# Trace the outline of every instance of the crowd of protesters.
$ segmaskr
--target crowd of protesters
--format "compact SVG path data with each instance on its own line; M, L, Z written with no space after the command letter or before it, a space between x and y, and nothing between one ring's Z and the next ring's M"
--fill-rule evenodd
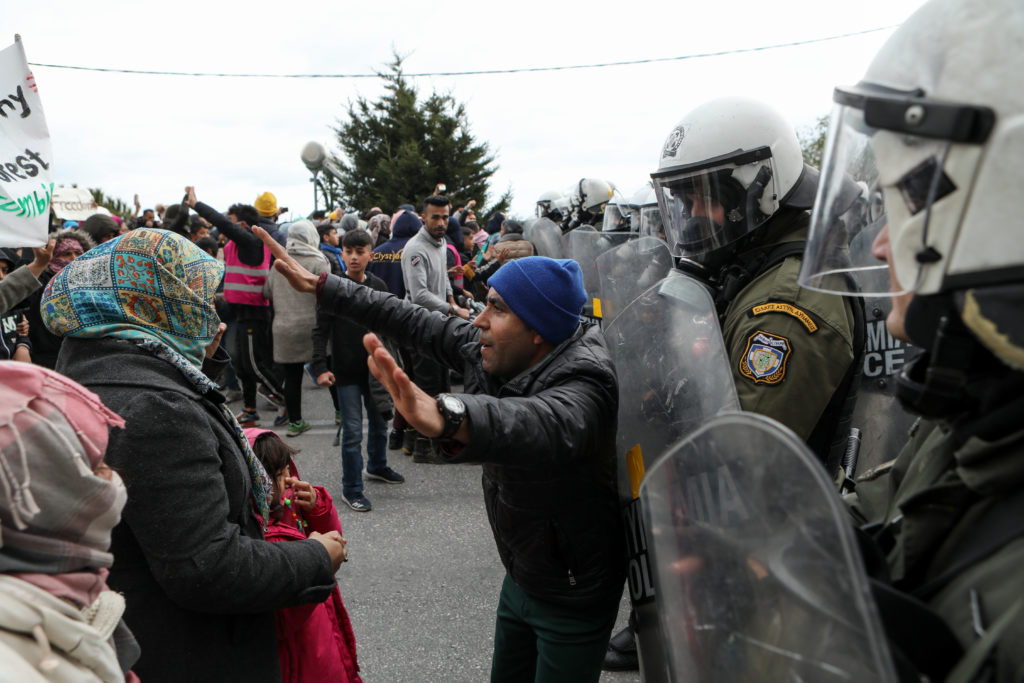
M61 632L36 634L34 643L0 643L30 658L37 654L59 672L87 670L101 679L237 678L240 674L255 680L359 680L354 638L334 576L348 552L329 493L300 479L291 457L295 452L276 433L296 438L312 427L302 416L301 387L307 372L317 385L328 388L340 430L342 499L354 511L372 510L362 477L399 485L406 480L388 464L388 449L414 455L415 462L441 462L429 439L415 430L396 409L386 388L369 372L362 326L319 307L316 299L296 291L274 268L271 251L252 230L259 226L311 274L332 274L377 291L405 298L448 316L470 319L469 301L484 297L486 277L508 259L507 253L484 248L491 235L514 235L523 231L496 213L491 233L480 228L470 203L453 211L447 198L434 194L417 206L357 213L338 210L279 225L281 211L272 192L221 211L200 201L189 186L181 203L140 210L128 218L95 214L82 222L52 220L48 245L40 248L0 249L0 359L23 361L6 372L2 419L15 426L20 437L2 445L4 461L38 448L31 478L56 480L82 447L98 482L80 496L98 495L106 502L96 510L97 520L79 519L97 533L18 523L27 517L16 496L6 511L0 571L49 574L38 583L48 597L16 591L0 582L0 593L47 606L53 595L84 610L103 610L107 625L91 658L69 660L45 651ZM387 345L410 373L439 392L449 390L451 371L431 361L428 353ZM90 558L62 575L61 565L38 553L22 552L17 532L7 531L8 512L16 528L26 528L25 548L39 542L34 537L59 536L68 547L54 546L53 554ZM256 398L261 396L275 409L262 426ZM29 473L5 482L16 491L27 489ZM62 424L69 423L81 446L63 434Z

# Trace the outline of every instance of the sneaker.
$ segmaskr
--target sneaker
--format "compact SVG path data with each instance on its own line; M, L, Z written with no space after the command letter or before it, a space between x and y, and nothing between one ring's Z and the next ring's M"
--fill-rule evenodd
M389 467L385 466L383 469L372 472L368 470L364 470L364 474L367 479L381 481L390 484L399 484L404 483L405 480L403 476L399 474Z
M413 463L430 464L441 464L446 462L438 452L429 438L417 436L412 456Z
M287 435L289 437L295 437L311 429L311 424L307 421L303 420L296 422L291 422L288 424Z
M389 433L387 448L390 450L398 450L402 448L403 444L404 436L403 432L394 429Z
M339 426L342 425L342 413L340 410L336 410L335 413L334 420L335 424Z
M286 410L282 410L281 413L276 416L272 424L276 427L280 427L289 424L290 421Z
M348 505L348 507L357 512L367 512L371 510L372 506L369 500L363 495L360 493L349 497L342 496L342 500Z
M417 432L413 429L406 428L403 432L403 439L401 447L403 454L410 457L413 453Z
M236 420L237 420L241 427L246 428L257 427L259 424L259 415L256 411L244 410L234 416Z

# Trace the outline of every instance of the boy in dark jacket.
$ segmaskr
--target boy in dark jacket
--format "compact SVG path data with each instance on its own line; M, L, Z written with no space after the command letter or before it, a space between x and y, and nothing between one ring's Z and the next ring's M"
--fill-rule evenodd
M370 392L367 354L361 339L367 330L362 326L346 318L338 317L318 306L316 325L313 330L313 373L321 386L332 387L336 393L342 417L342 470L343 500L354 511L364 512L372 509L371 503L363 494L362 467L362 439L363 405L366 410L368 424L366 477L392 484L404 483L404 478L387 465L387 419L378 408ZM346 233L342 242L343 257L347 268L342 277L383 293L388 293L386 282L365 271L373 255L373 238L367 230L355 229ZM331 363L329 367L326 350L329 340L332 348Z

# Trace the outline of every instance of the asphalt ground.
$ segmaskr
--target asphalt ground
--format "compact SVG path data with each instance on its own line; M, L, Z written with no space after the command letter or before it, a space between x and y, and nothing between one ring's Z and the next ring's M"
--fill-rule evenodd
M374 507L370 512L353 512L341 499L341 447L332 445L337 432L330 395L304 375L303 415L314 427L295 438L285 438L286 428L275 429L291 447L302 449L295 459L303 479L326 488L335 502L349 550L349 561L341 566L337 578L354 630L362 679L368 683L474 683L488 680L493 646L494 615L504 572L486 519L478 466L416 464L399 451L388 451L388 464L407 479L399 486L365 479L364 492ZM601 681L628 682L641 681L638 672L603 672ZM261 426L271 429L274 412L260 399ZM626 623L629 599L623 599L616 631ZM230 407L240 411L240 401Z

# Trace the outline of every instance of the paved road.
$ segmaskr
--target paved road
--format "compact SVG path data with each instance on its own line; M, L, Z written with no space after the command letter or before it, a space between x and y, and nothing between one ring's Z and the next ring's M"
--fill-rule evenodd
M286 442L303 451L295 458L303 479L325 486L335 500L351 556L338 573L343 599L351 616L363 679L369 683L473 683L489 680L495 605L504 574L484 512L479 466L414 464L399 451L389 451L389 464L406 478L406 483L396 486L367 480L364 492L374 505L371 513L354 513L341 500L340 447L331 446L336 429L329 395L305 377L303 416L313 424L313 429ZM625 683L639 681L638 673L603 673L601 681ZM269 426L273 413L262 409L263 426ZM625 602L618 621L623 625L626 618Z

